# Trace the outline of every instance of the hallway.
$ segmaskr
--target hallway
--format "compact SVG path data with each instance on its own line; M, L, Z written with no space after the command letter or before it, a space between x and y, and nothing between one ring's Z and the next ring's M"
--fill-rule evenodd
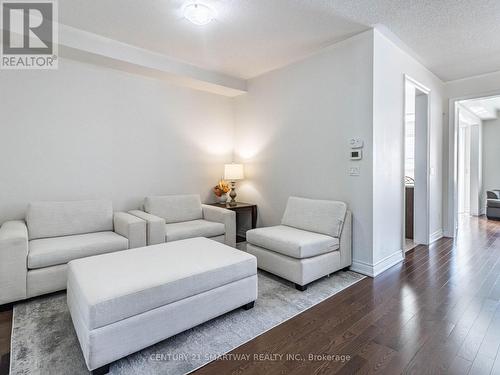
M374 279L367 278L350 288L267 332L233 351L237 354L256 353L276 355L283 354L282 360L216 361L199 370L195 374L253 374L257 373L276 374L352 374L357 373L406 374L500 374L500 222L488 221L484 218L461 219L457 241L445 237L429 246L420 246L407 253L405 262L390 269ZM309 353L351 356L349 361L316 358L311 361L307 360ZM287 354L294 355L293 360L285 360Z

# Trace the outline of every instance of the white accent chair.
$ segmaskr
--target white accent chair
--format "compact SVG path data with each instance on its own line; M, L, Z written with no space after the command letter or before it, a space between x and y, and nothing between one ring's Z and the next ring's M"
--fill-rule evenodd
M205 237L225 244L232 247L236 246L236 215L233 211L213 206L202 204L199 195L172 195L168 196L154 196L146 197L144 201L143 210L133 210L128 213L147 221L147 244L151 245L197 237Z
M247 232L247 252L257 257L258 267L293 282L298 290L304 291L311 282L339 270L349 267L352 262L351 236L352 216L345 203L336 201L316 200L294 197L290 197L280 225L271 227L253 229Z
M38 202L29 204L25 220L6 221L0 228L0 305L65 289L67 280L67 263L72 260L146 245L146 222L136 217L123 212L113 213L111 201L93 200L91 201L57 202Z

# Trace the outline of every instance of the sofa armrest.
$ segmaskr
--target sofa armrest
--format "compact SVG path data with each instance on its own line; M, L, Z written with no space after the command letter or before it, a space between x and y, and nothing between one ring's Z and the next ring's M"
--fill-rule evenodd
M0 304L4 304L20 300L27 298L27 268L28 246L28 235L27 226L23 220L5 222L0 228Z
M119 234L125 237L129 240L129 249L146 246L146 222L138 217L124 212L116 212L113 217L114 229L115 233Z
M352 215L351 211L347 211L345 217L342 228L340 239L340 248L339 246L341 267L343 268L352 265Z
M146 233L147 245L151 245L163 243L165 242L166 231L165 227L166 223L165 219L145 212L140 210L133 210L128 212L129 213L143 220L147 223L146 229Z
M203 216L205 220L215 222L221 223L225 225L225 244L232 247L236 247L236 213L233 211L224 208L202 204Z

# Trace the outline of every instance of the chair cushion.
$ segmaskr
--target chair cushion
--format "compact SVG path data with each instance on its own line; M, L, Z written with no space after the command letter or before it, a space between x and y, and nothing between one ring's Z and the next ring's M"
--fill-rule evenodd
M199 219L203 218L201 201L199 195L173 195L171 196L153 196L145 198L144 206L144 210L148 213L165 219L166 223L175 223Z
M29 239L33 239L55 237L113 230L113 211L111 202L104 200L88 200L84 201L54 202L35 202L29 204L26 217L26 221L28 229Z
M260 247L292 257L300 259L311 257L337 250L339 249L339 239L329 236L282 225L254 229L246 232L247 242Z
M257 262L254 256L205 238L195 238L170 243L166 243L109 254L76 260L69 263L68 278L68 291L79 310L83 321L88 329L95 329L151 310L257 274ZM169 324L166 316L165 324Z
M197 237L211 237L223 235L225 234L225 228L224 224L201 219L199 220L195 220L170 224L166 224L166 241L168 242Z
M500 208L500 199L488 199L487 202L487 207L494 208Z
M284 214L282 220L281 224L304 230L323 234L334 237L340 237L341 232L347 209L347 205L343 202L322 200L316 200L294 197L290 197Z
M106 232L100 232L69 236L49 238L33 240L29 241L28 264L28 269L34 269L63 264L75 259L111 252L128 249L128 239L111 231Z

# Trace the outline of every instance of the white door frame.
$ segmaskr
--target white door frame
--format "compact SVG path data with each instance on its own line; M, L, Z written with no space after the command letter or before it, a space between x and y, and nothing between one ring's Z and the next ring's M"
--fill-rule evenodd
M449 123L448 146L449 151L448 158L448 179L447 216L445 234L446 237L455 237L458 227L458 142L458 109L457 102L464 100L485 98L497 96L500 96L500 90L497 90L488 92L452 98L449 99L448 117Z
M458 115L459 123L458 146L458 173L457 177L458 189L458 198L457 205L459 214L470 214L471 210L471 125L467 123L460 125L460 113L463 108L458 109L459 117ZM460 139L462 135L464 139ZM460 206L462 206L462 210L460 210ZM462 155L459 153L462 152ZM461 179L462 176L463 182Z
M404 74L403 94L405 99L406 99L406 84L409 83L415 86L420 91L426 95L428 100L427 107L426 151L426 159L425 163L426 175L425 185L426 203L424 208L425 210L425 232L426 244L430 244L430 134L431 112L431 90L419 82L408 75ZM406 235L406 226L405 222L406 212L406 190L404 178L405 174L406 144L406 100L403 101L403 156L401 165L402 175L403 177L401 182L402 200L402 205L403 209L401 214L403 219L402 222L402 252L403 258L405 257Z

